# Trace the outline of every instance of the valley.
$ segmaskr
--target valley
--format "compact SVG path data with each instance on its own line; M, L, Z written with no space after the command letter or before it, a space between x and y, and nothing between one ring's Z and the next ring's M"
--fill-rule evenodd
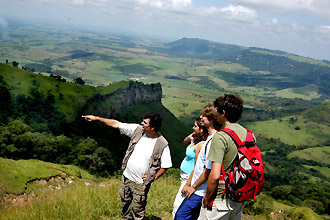
M122 137L115 131L98 124L88 125L81 120L81 115L91 113L107 117L113 117L126 122L139 122L143 113L151 109L162 113L166 122L161 131L170 141L172 158L174 167L178 168L184 155L182 140L190 132L193 119L200 115L201 108L223 93L238 93L244 100L244 111L240 123L249 128L254 132L266 163L266 181L261 200L250 204L248 214L257 218L258 210L263 213L262 217L276 214L286 206L303 208L304 212L285 214L299 220L299 215L307 216L305 208L325 219L329 219L330 177L329 157L330 141L329 129L330 95L330 62L301 57L281 51L275 51L259 48L249 48L192 38L184 38L170 43L134 36L128 36L107 32L93 32L79 28L42 24L34 24L12 21L8 27L8 39L0 39L0 87L1 91L0 132L0 159L5 158L3 164L12 163L6 160L27 160L32 159L49 162L62 166L70 164L80 167L99 178L113 178L118 174L122 157L128 140ZM178 185L172 178L178 177L178 169L173 169L168 178L163 180L174 188ZM10 186L0 183L0 196L10 192ZM166 212L160 215L165 219L169 218L170 203L165 205ZM102 203L104 213L97 216L119 216L117 212L109 214ZM32 179L38 177L28 175L20 183L20 187ZM150 207L149 212L156 217L159 210ZM18 63L18 67L13 67L13 61ZM91 193L79 188L90 196ZM15 182L14 178L8 182Z

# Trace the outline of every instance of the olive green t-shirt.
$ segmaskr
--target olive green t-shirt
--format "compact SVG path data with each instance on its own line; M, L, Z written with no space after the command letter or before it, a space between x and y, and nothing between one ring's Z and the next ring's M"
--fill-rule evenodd
M218 131L214 136L211 145L208 157L208 160L219 163L223 165L226 172L229 172L231 168L230 166L237 154L237 147L235 143L231 137L226 133L223 131ZM237 123L231 123L224 127L230 129L234 131L242 141L246 140L247 133L246 129L239 124ZM224 189L224 186L219 187L219 188Z

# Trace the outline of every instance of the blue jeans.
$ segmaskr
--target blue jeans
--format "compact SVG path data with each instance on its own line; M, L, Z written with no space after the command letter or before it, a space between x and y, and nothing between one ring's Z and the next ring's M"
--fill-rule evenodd
M199 216L201 205L203 197L193 194L189 199L185 198L183 202L181 204L179 208L176 213L174 220L188 220L186 219L196 220Z

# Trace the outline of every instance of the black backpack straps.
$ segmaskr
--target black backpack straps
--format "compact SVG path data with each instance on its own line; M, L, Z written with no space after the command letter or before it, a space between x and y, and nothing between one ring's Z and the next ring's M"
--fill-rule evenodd
M207 151L207 147L209 143L213 138L214 137L210 138L206 143L205 146L205 150L204 154L206 155ZM204 169L206 169L206 164L204 164ZM206 159L207 159L207 158L206 157Z
M241 141L241 140L236 133L232 130L228 128L224 128L219 131L223 131L229 135L234 141L237 146L238 149L241 146L245 145L245 143Z
M207 147L209 143L213 138L213 137L209 139L206 143L205 148L205 152L204 152L206 156L207 148Z

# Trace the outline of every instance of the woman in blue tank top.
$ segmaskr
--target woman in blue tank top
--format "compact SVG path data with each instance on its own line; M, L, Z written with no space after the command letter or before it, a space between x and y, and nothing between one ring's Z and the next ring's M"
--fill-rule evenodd
M186 183L193 169L194 169L195 161L202 146L208 135L208 132L206 128L201 125L201 120L198 116L195 120L193 128L193 133L192 133L184 139L184 145L187 146L186 149L186 155L181 164L180 169L181 170L180 175L181 185L177 194L175 201L174 201L172 214L175 216L175 214L185 197L185 194L182 194L181 191L183 187Z

